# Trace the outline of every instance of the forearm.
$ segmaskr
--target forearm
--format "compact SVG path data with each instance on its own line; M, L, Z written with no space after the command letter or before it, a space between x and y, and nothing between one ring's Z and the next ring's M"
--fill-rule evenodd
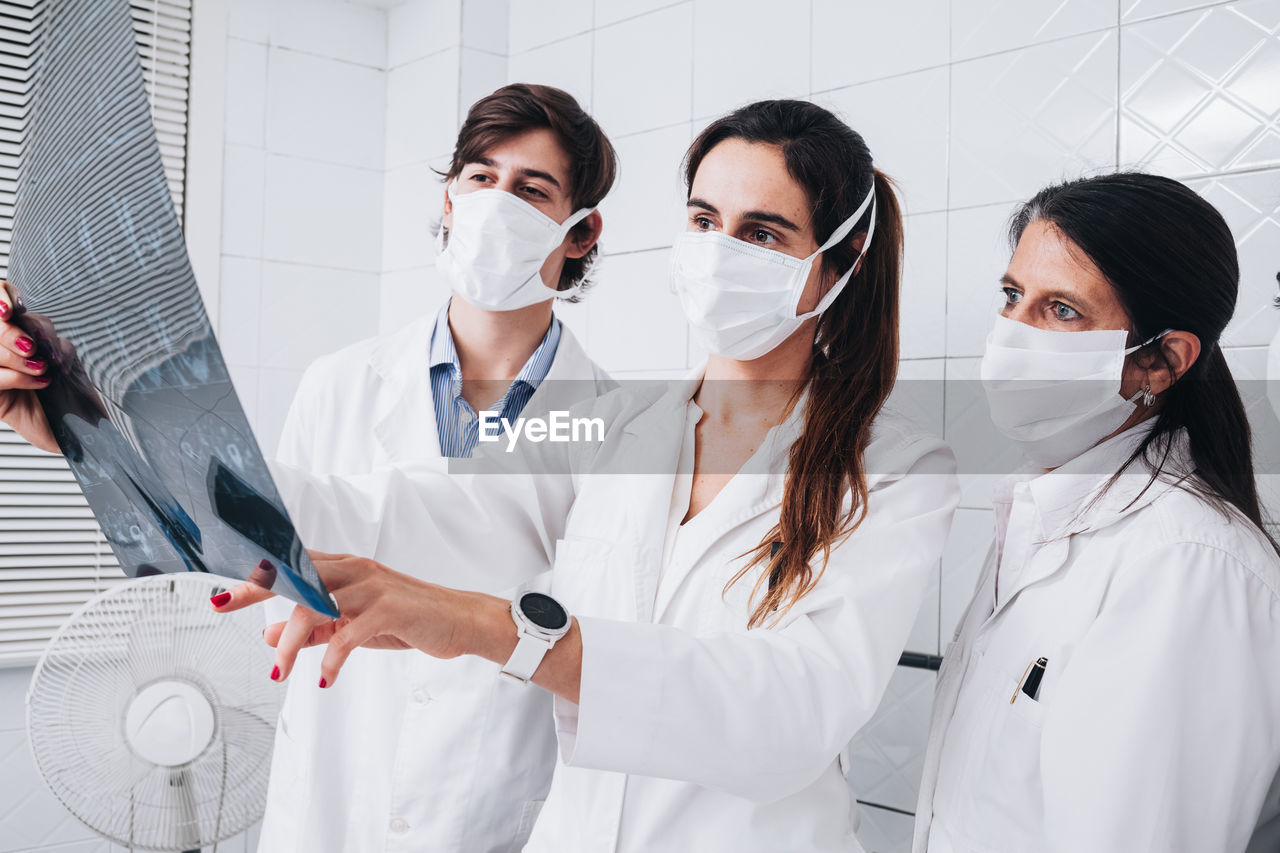
M503 666L515 650L518 640L517 629L510 611L510 601L494 596L476 593L454 591L458 597L459 605L458 612L466 614L467 632L462 642L464 653L481 657ZM582 663L582 638L578 622L574 618L568 633L557 641L553 648L544 656L533 677L534 683L561 698L576 704L579 700Z

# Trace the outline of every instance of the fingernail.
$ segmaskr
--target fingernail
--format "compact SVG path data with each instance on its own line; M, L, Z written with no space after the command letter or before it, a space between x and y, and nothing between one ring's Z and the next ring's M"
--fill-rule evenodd
M319 681L319 687L323 689L328 686L327 680L322 676Z
M44 385L48 385L52 381L52 377L47 375L37 376L32 378L39 383Z
M218 607L222 606L229 602L231 598L231 594L228 590L210 597L210 600L213 606Z
M274 681L279 681L280 671L278 665L274 666L273 667L270 678Z
M0 302L0 319L8 320L11 310L9 305L3 302Z
M15 341L15 346L24 354L29 354L34 348L34 342L29 338L22 336Z
M45 366L44 361L39 359L26 359L24 363L29 369L36 370L42 370Z
M269 571L274 570L274 565L268 560L264 558L260 562L257 568L264 571Z

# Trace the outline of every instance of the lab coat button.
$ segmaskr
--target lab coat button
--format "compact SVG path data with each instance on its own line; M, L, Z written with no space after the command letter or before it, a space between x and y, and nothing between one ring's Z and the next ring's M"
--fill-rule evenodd
M391 831L397 834L402 834L408 831L409 827L408 823L404 819L396 818L390 822L390 827Z
M430 701L431 697L425 689L419 688L412 692L411 697L413 702L418 705L425 705Z

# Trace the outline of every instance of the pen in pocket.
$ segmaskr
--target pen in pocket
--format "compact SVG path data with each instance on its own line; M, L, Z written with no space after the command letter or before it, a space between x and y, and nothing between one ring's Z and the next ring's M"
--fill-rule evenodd
M1041 657L1028 665L1019 684L1010 700L1010 704L1014 704L1020 691L1033 700L1037 699L1039 687L1048 661L1045 657Z

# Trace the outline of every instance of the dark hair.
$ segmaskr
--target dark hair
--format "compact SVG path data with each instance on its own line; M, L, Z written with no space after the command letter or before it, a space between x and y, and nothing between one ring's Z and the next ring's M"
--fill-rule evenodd
M790 176L806 190L813 209L813 231L820 245L856 210L874 184L876 197L874 238L858 271L818 321L804 427L790 452L779 522L750 553L752 560L729 581L737 583L756 565L768 566L753 589L753 599L767 581L767 592L755 605L749 625L758 627L775 611L778 618L818 583L832 547L853 532L865 516L868 492L862 456L870 440L873 421L892 389L897 371L899 291L903 238L901 212L891 181L874 167L870 151L860 135L827 110L804 100L769 100L747 105L710 124L693 142L685 158L685 182L690 189L700 163L713 148L731 138L780 148ZM848 269L858 257L853 241L869 229L872 213L870 208L848 237L822 254L821 269L832 281ZM810 564L821 553L823 566L815 573ZM853 496L847 510L843 501L850 492Z
M459 176L465 166L482 158L494 145L531 130L546 128L555 133L569 159L569 190L574 210L597 206L611 189L617 174L617 158L615 150L602 129L571 95L560 89L544 85L517 83L504 86L472 105L460 129L449 167L442 177L448 182ZM558 288L562 290L584 280L598 254L598 244L581 258L566 258ZM582 234L589 226L584 222L575 226L571 233Z
M1197 361L1159 397L1153 427L1115 477L1141 458L1152 471L1152 482L1162 475L1178 477L1184 486L1224 511L1230 504L1264 532L1252 463L1251 433L1244 407L1220 345L1221 335L1235 312L1240 269L1232 232L1219 212L1195 192L1173 179L1134 171L1063 182L1042 190L1015 212L1009 230L1013 249L1030 223L1041 220L1053 226L1090 259L1114 289L1131 322L1131 342L1144 341L1170 328L1197 335L1203 348ZM1183 430L1189 439L1192 471L1169 471L1174 436ZM1151 344L1141 352L1163 362L1159 347Z

